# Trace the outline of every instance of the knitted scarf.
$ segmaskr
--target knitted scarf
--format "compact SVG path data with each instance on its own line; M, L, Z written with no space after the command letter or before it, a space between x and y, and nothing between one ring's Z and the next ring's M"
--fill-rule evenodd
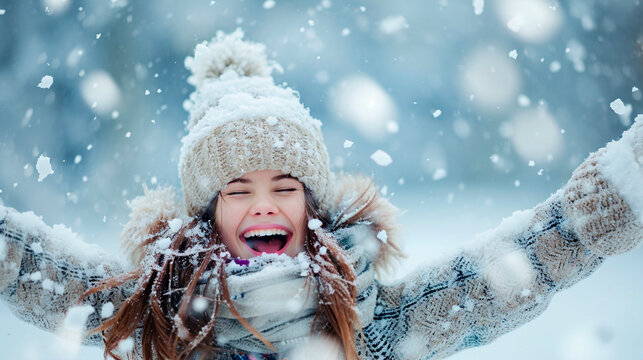
M237 311L276 348L279 353L284 353L308 341L319 301L316 286L309 276L309 272L314 271L311 260L302 252L297 258L291 258L285 255L266 255L251 259L249 265L241 265L231 262L226 266L229 294ZM345 250L356 274L357 302L358 315L361 326L365 327L372 321L377 292L375 284L375 272L372 268L368 248L361 242L368 237L370 242L374 236L371 229L365 225L355 225L333 234ZM219 346L248 352L265 354L273 352L242 325L226 306L220 306L215 326L216 341ZM211 291L206 290L204 295L209 297L213 295Z

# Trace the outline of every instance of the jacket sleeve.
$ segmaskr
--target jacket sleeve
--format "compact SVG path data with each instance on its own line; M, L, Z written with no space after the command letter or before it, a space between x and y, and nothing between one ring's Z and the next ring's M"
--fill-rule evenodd
M643 121L638 121L622 138L593 154L578 167L566 185L532 210L514 213L496 228L480 235L476 242L445 263L423 269L393 286L379 286L373 321L363 329L366 340L361 349L370 359L441 359L459 350L487 343L536 317L543 312L555 293L570 286L589 275L609 256L625 252L637 246L643 237L643 171L640 164L643 159Z
M16 316L43 329L74 337L86 344L101 345L103 340L100 335L85 336L87 330L97 327L103 318L115 313L131 291L129 286L123 286L90 295L81 301L81 295L100 281L124 273L124 265L97 246L85 243L65 227L57 225L52 228L44 224L41 219L30 212L19 213L13 209L0 205L0 297Z

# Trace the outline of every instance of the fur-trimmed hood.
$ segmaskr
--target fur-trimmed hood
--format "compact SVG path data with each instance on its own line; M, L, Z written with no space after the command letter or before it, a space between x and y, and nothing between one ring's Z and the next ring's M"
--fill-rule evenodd
M346 175L338 175L335 181L335 189L333 202L329 212L329 217L333 223L345 223L342 229L349 229L358 224L364 226L354 227L359 233L354 236L366 237L375 250L372 260L374 266L378 273L389 270L395 262L403 256L399 246L399 228L396 217L399 210L385 198L381 197L371 179L362 176ZM150 191L144 185L144 194L133 199L128 204L131 210L129 222L125 225L120 237L121 247L134 265L138 266L141 262L146 253L146 245L153 236L164 230L168 230L173 233L177 231L176 224L187 224L192 220L187 214L184 205L179 202L175 190L171 187L160 187ZM363 212L357 217L351 220L359 211ZM364 234L364 228L368 229L370 233Z

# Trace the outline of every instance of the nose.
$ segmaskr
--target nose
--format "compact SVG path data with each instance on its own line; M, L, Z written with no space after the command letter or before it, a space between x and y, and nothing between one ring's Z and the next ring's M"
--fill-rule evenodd
M278 208L272 199L267 195L258 194L250 209L250 213L255 216L264 215L275 215L279 212Z

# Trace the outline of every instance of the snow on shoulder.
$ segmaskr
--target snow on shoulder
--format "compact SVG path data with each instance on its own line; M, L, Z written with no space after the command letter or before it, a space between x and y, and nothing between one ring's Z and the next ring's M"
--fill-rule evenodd
M45 248L51 256L56 257L63 256L74 260L79 263L90 262L94 261L102 264L104 259L111 258L99 245L85 243L81 238L70 229L61 224L55 225L53 227L47 226L41 218L30 211L21 213L9 208L7 216L8 222L13 224L20 229L26 234L32 235L41 240L30 245L38 250Z

